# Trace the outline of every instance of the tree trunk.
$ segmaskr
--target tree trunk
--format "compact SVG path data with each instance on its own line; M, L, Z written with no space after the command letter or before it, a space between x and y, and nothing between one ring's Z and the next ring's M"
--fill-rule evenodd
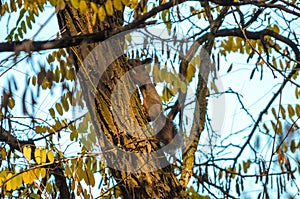
M111 107L116 105L112 103L112 93L115 88L118 81L131 67L128 62L124 55L117 59L105 70L97 84L97 91L85 91L85 100L94 122L94 127L101 142L102 151L109 167L113 166L110 170L120 189L124 198L186 198L185 193L181 188L180 184L171 165L149 172L139 172L139 170L132 171L123 168L129 168L136 165L143 165L150 169L155 167L156 162L148 162L148 154L157 150L158 146L157 140L153 139L140 138L131 136L119 125L114 116ZM82 15L67 2L66 8L58 13L58 20L62 35L66 37L81 34L93 33L102 30L111 30L123 25L123 12L119 11L115 11L114 15L106 18L104 22L97 21L94 27L91 22L92 20L91 8L87 10L86 14ZM148 123L141 110L141 103L137 92L130 94L130 85L122 84L122 95L117 98L120 107L129 107L123 99L124 95L131 96L129 113L134 116L132 119L134 123L144 127ZM89 53L97 44L85 45L69 49L69 54L73 59L77 72L83 61ZM167 161L164 153L159 153L156 160L165 163ZM109 148L112 144L120 149L119 151L109 150ZM84 88L88 82L81 81L81 88ZM120 151L132 152L130 156L126 153L122 154ZM122 48L122 41L120 41L120 48ZM105 60L96 60L105 63ZM92 75L97 76L97 71ZM147 128L144 133L149 133ZM129 165L123 165L126 161ZM129 77L127 82L131 82Z

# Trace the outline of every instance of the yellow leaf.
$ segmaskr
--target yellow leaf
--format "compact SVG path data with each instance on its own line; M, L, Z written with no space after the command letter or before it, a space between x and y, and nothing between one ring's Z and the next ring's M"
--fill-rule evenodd
M10 191L11 189L12 191L12 180L8 180L10 181L7 181L6 186L6 190ZM12 173L8 173L7 177L5 178L8 179L12 177Z
M36 179L40 178L41 173L40 168L37 168L33 170L34 174L34 176Z
M46 156L46 150L45 149L41 149L40 151L41 159L41 163L46 163L46 158L47 154Z
M77 9L79 8L79 0L71 0L71 3L74 8Z
M60 103L56 103L55 107L56 107L57 112L61 115L63 115L63 112L62 107Z
M34 156L37 163L37 164L41 164L42 159L41 158L41 149L40 148L36 148L34 152Z
M281 114L284 120L285 118L286 120L286 112L282 105L280 105L280 108Z
M292 153L295 153L296 149L296 144L294 139L293 141L292 139L290 148Z
M13 108L15 105L15 100L12 98L10 98L8 102L8 106L10 109L14 109Z
M7 152L6 154L6 150L7 149L3 148L1 150L1 158L2 160L6 160Z
M31 179L28 172L25 172L21 174L24 182L25 184L29 184L32 183L30 179Z
M98 11L98 17L100 21L104 21L106 17L106 14L103 6L101 6Z
M82 14L84 14L85 13L87 9L87 5L85 0L81 0L79 4L79 9Z
M29 170L28 172L29 180L30 184L34 182L35 178L36 180L37 178L33 170Z
M277 33L279 33L279 27L276 25L274 25L273 31Z
M65 4L64 0L58 0L56 5L56 9L61 10L65 9L66 4Z
M129 6L130 2L129 0L121 0L122 4L126 6Z
M131 10L132 9L136 7L138 3L138 0L131 0L130 5Z
M43 133L46 132L42 130L44 130L42 126L36 126L36 133L41 134L39 133Z
M119 0L113 0L113 2L115 9L121 11L123 9L122 2Z
M46 175L46 169L45 168L41 168L40 171L41 178L44 178Z
M195 74L196 70L195 66L193 65L195 64L188 64L187 71L187 73L186 78L187 82L191 82L191 81L193 78Z
M289 104L288 107L288 111L290 119L291 118L295 115L295 112L292 106Z
M29 161L31 160L31 147L29 145L25 145L23 148L23 153L25 158Z
M52 118L55 118L55 112L53 108L51 108L50 107L49 112Z
M47 156L48 154L48 158L51 164L52 163L54 162L54 154L52 150L48 151L48 152Z
M113 5L111 0L107 0L105 4L105 8L107 13L107 15L112 16L113 14Z
M97 4L93 2L89 3L91 4L91 7L94 12L97 12L98 11Z
M97 13L94 13L92 19L92 25L95 25L97 20Z
M14 190L18 189L22 184L22 176L21 175L17 175L10 180L11 182L11 189Z
M93 173L89 168L87 171L87 173L89 181L89 185L94 186L95 184L95 179Z
M300 116L300 105L298 103L296 106L296 113L299 118Z

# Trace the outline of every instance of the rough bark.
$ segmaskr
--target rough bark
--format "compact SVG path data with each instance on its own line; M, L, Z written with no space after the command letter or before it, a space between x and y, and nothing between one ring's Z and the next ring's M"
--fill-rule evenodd
M141 154L147 154L154 151L158 148L158 143L156 139L151 140L143 138L139 138L128 135L117 123L113 115L111 108L112 104L111 100L112 92L115 87L117 82L131 67L125 56L121 56L110 65L101 77L96 90L86 94L85 99L91 114L91 118L97 121L97 125L94 125L95 129L100 140L102 140L102 147L106 147L103 152L108 165L114 164L114 168L122 167L123 161L112 162L121 156L118 152L106 152L107 148L111 143L125 151ZM116 169L111 169L111 172L121 190L122 194L124 198L178 198L185 197L178 180L175 175L171 166L166 167L152 172L128 172ZM98 22L94 27L91 23L91 14L88 9L86 15L81 14L67 3L66 8L58 13L58 21L63 37L74 36L74 35L91 33L103 30L108 30L122 26L123 22L122 12L115 12L114 16L109 17L103 22ZM147 120L143 115L138 94L136 92L131 96L130 115L134 115L133 122L142 126L148 124ZM68 50L74 61L74 64L78 70L84 59L88 54L97 44L91 44L75 47ZM148 164L147 159L134 159L130 164ZM119 96L120 107L125 107L129 105L124 103L123 96ZM124 95L130 95L126 83L122 89ZM162 153L158 161L167 161L165 155ZM125 154L123 157L124 163L128 158ZM96 60L104 63L106 60ZM89 82L81 82L84 84ZM96 96L92 95L96 92ZM150 133L146 131L143 133ZM146 165L150 168L152 166ZM80 85L83 87L86 85ZM95 107L96 111L93 110Z

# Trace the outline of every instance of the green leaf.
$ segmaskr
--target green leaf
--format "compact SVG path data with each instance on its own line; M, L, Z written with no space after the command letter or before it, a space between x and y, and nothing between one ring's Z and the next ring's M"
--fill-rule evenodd
M171 98L175 95L174 94L166 85L163 90L162 97L162 99L166 102L168 102L170 99Z

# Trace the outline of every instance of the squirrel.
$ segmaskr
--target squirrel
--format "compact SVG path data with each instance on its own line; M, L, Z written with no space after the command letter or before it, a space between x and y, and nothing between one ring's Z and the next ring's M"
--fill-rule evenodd
M161 99L157 92L153 83L152 82L148 72L143 65L151 62L152 60L150 57L142 61L134 59L128 60L130 65L133 66L133 70L131 72L131 77L133 77L135 83L139 85L139 89L143 97L143 107L145 115L149 122L153 122L153 127L154 131L158 131L156 138L165 146L169 144L173 141L172 145L174 145L170 147L171 151L180 147L181 137L179 134L178 130L171 119L165 116L163 108Z

